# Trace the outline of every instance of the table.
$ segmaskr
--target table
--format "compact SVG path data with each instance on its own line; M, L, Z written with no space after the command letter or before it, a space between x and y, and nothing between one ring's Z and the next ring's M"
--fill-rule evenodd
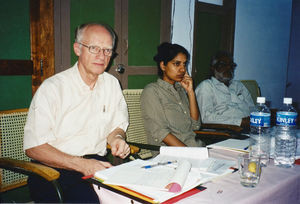
M254 188L247 188L240 185L238 172L226 176L209 183L202 185L208 188L206 190L178 202L177 203L191 204L202 203L210 204L221 203L223 204L228 203L232 204L236 203L251 204L257 204L261 203L268 204L286 204L290 203L293 204L300 203L300 166L296 165L292 168L286 169L275 166L272 159L267 167L263 167L259 184ZM227 159L237 158L238 153L222 150L210 150L210 156Z
M287 169L274 166L272 159L267 167L263 167L259 184L254 188L247 188L242 186L239 181L239 176L238 172L230 174L218 179L202 185L208 188L207 189L177 202L179 204L197 204L201 203L210 204L220 203L224 204L228 203L232 204L236 203L241 204L257 204L261 203L266 204L285 204L289 203L294 204L300 203L300 166L296 165L292 168ZM115 202L124 203L124 197L105 189L101 188L102 191L96 190L101 199L101 203L113 203ZM212 157L237 160L238 153L225 150L215 150L211 149L208 154ZM127 199L128 203L134 203L128 199ZM140 202L133 202L138 203Z

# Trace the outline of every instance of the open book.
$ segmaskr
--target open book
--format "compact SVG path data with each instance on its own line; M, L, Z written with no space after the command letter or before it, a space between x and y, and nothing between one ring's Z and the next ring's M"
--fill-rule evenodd
M235 161L208 158L208 153L207 148L189 147L161 147L160 154L152 160L136 160L129 162L101 171L95 173L94 177L105 184L122 186L144 195L156 202L162 202L192 189L201 184L232 171L228 168L235 165ZM144 168L147 166L151 166L153 168Z

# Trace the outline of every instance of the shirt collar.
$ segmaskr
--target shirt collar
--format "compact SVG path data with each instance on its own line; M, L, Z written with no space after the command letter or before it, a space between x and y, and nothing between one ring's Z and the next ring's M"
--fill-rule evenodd
M211 79L212 80L214 84L218 85L222 85L226 86L224 83L219 81L219 80L212 76ZM229 83L229 87L232 83L232 79Z
M90 88L83 80L80 74L78 66L78 62L77 61L73 67L74 72L74 76L75 80L78 84L79 88L82 92L92 91L98 88L96 87L99 87L99 81L100 83L99 79L103 79L104 81L104 73L98 76L98 80L96 82L93 90L90 90Z
M173 85L159 78L158 77L157 84L158 82L159 86L164 87L162 88L172 91L176 90L175 91L183 87L179 84L181 83L175 82L175 86L173 86ZM175 87L175 90L174 88Z

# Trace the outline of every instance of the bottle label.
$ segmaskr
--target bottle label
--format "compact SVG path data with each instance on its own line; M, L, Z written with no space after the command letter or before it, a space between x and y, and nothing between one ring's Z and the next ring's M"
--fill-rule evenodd
M256 112L252 112L250 115L250 125L252 126L269 127L270 127L270 113Z
M276 117L276 125L292 126L296 126L297 119L297 115L299 115L295 112L287 112L279 111L281 112L277 112Z

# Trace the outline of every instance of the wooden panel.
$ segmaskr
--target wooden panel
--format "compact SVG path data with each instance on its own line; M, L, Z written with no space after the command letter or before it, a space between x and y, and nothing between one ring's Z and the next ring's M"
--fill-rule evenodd
M33 64L31 60L0 60L0 75L32 75L33 73Z
M30 27L31 35L31 56L33 63L32 89L33 95L35 92L42 82L44 80L54 74L54 27L53 0L30 0L30 13L31 23Z
M129 43L128 52L128 66L147 66L151 65L155 66L156 64L153 58L155 54L160 41L161 4L160 0L154 0L150 1L146 0L130 0L129 3L128 29L128 45ZM151 18L148 17L151 16Z

